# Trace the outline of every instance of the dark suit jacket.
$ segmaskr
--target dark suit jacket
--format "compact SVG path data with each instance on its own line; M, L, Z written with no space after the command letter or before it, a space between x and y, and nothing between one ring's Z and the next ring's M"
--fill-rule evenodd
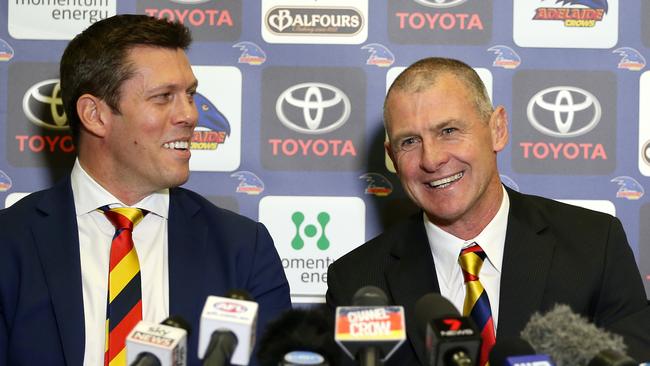
M84 353L84 316L78 232L70 180L68 179L50 189L32 194L0 213L0 365L82 365ZM182 188L170 189L170 206L168 228L168 246L170 314L181 316L192 325L188 348L188 364L198 364L197 351L200 315L207 295L223 296L227 291L235 288L247 290L260 305L258 316L258 334L266 322L291 307L288 283L271 238L264 226L237 214L218 208L197 194Z
M639 273L620 221L612 216L538 197L522 194L509 190L510 206L502 267L497 337L517 337L534 312L547 312L557 303L570 305L573 311L584 315L597 325L623 335L629 348L628 353L639 360L650 360L650 310ZM352 295L362 286L373 285L384 290L392 304L404 305L408 339L389 360L387 365L426 365L424 340L416 328L414 318L414 304L422 296L430 292L440 293L432 256L423 223L422 213L418 213L341 258L329 267L327 301L331 307L351 304Z

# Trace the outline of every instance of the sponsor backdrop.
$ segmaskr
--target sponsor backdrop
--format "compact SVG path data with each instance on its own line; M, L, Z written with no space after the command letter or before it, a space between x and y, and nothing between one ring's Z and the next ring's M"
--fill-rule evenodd
M0 71L0 183L0 206L8 206L28 193L47 187L69 171L75 155L60 97L57 62L68 41L91 23L117 13L137 13L183 21L192 29L195 41L188 54L200 83L196 100L201 116L192 142L191 177L186 186L205 195L212 202L267 224L289 278L294 303L323 302L328 264L370 238L415 209L405 196L383 149L382 103L387 87L405 66L428 55L460 58L478 70L496 104L503 104L509 112L511 143L498 159L504 183L517 190L545 196L617 215L623 222L650 296L650 200L643 188L650 185L650 74L645 58L650 57L650 13L650 1L640 0L257 0L122 0L10 0L0 2Z

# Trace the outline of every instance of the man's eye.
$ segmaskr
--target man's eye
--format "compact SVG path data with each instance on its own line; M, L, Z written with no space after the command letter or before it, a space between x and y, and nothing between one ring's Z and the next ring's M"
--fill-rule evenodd
M450 127L449 128L445 128L442 130L442 134L444 135L448 135L451 134L456 131L456 128Z
M416 145L418 141L419 140L415 137L410 137L402 140L400 144L400 148L403 150L408 150L413 149Z
M171 93L163 93L158 95L157 95L154 97L158 100L162 101L166 101L170 100L172 96Z

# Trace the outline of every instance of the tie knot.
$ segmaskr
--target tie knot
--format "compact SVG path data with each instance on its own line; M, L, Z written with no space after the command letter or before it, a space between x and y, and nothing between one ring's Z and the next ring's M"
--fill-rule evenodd
M108 206L104 206L100 208L108 219L117 230L127 230L132 231L135 226L141 221L148 212L148 211L137 208L129 207L122 207L108 208Z
M478 280L478 276L486 255L485 253L479 245L476 243L462 250L459 257L459 262L462 269L464 273L465 282L474 280Z

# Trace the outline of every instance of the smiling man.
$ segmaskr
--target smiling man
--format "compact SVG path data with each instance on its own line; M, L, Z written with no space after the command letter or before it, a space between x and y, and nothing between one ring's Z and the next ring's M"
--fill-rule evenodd
M423 330L415 321L415 302L427 293L438 293L449 299L463 315L471 317L479 328L483 340L477 365L484 365L496 338L518 336L534 312L547 312L557 303L568 305L597 325L624 336L630 355L640 360L650 360L650 310L639 273L620 221L612 216L513 191L502 186L497 166L497 154L506 147L509 135L506 111L502 106L493 108L483 83L473 69L460 61L442 58L428 58L416 62L399 75L388 91L384 107L384 119L388 140L385 146L407 195L422 211L398 224L335 262L329 267L327 301L331 307L351 304L354 293L363 286L374 285L385 291L391 303L405 306L408 340L389 360L386 365L427 365Z
M95 23L71 41L62 56L60 68L63 104L79 155L69 177L49 189L32 194L0 213L0 329L0 365L126 365L125 336L142 319L157 323L172 315L183 317L192 327L188 345L188 364L196 365L200 315L207 295L224 296L231 289L245 289L259 305L258 332L281 312L290 308L289 287L271 237L264 226L240 215L218 208L194 192L178 187L189 179L190 142L198 117L194 96L198 83L185 52L191 41L191 35L184 25L141 15L119 15Z

